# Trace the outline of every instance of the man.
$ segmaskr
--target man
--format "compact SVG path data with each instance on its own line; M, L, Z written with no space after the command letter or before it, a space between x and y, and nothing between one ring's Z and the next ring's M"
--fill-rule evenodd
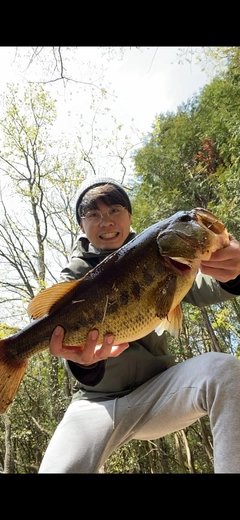
M64 330L58 326L51 338L50 347L51 354L65 359L67 368L79 383L79 388L51 440L40 467L39 473L96 473L114 450L133 439L155 439L185 428L201 417L209 415L214 445L214 473L240 473L240 420L239 407L240 385L240 360L229 354L209 352L176 364L167 349L166 335L159 336L154 332L136 342L114 345L114 334L107 334L99 347L97 339L98 333L94 330L89 333L83 350L76 347L64 347ZM81 184L76 203L76 215L81 231L70 261L61 274L61 280L71 280L80 278L113 251L132 239L135 235L131 227L132 217L131 201L121 185L111 178L96 178ZM193 286L183 300L194 305L202 306L228 300L240 294L240 244L233 238L229 246L212 254L210 260L202 263Z

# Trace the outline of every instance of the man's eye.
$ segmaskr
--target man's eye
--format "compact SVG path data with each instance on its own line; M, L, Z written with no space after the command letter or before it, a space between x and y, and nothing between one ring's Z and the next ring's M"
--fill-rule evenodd
M117 208L111 208L109 212L110 215L115 215L119 213L119 209Z
M95 218L99 217L99 213L97 212L88 212L87 217L90 218Z

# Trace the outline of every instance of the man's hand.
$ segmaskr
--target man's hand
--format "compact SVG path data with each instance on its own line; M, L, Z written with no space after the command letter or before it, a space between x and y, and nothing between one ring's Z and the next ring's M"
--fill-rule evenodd
M91 365L101 360L107 359L109 357L116 357L122 353L125 349L129 347L129 343L123 343L119 345L114 345L114 334L105 334L102 345L97 345L98 331L96 330L89 331L85 346L80 347L76 346L64 346L63 342L64 336L64 329L58 325L51 336L50 345L50 351L52 355L64 358L66 359L86 366Z
M212 254L210 260L202 262L200 268L201 272L212 277L221 282L227 282L236 278L240 273L240 245L238 241L232 238L229 245L225 248L218 250Z

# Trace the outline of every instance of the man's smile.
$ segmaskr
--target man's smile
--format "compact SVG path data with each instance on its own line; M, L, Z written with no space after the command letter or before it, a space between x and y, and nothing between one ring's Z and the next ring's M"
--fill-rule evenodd
M111 238L117 237L116 236L120 233L116 232L110 232L112 233L108 232L110 233L104 233L100 235L100 238L106 239Z

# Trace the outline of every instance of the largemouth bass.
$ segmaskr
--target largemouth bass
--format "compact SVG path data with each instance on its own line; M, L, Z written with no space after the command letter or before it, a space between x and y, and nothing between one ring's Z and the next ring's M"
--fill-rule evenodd
M178 336L182 326L182 313L180 303L192 285L202 260L208 260L213 252L228 245L230 238L224 224L210 212L201 208L196 208L190 211L180 211L167 219L152 225L119 249L112 253L81 279L68 282L61 282L40 292L29 304L28 311L34 321L18 332L0 341L0 413L4 413L13 400L27 368L28 359L35 354L49 348L50 338L56 326L60 325L65 329L64 345L77 345L80 349L85 343L87 334L92 329L98 329L99 335L98 340L101 345L104 334L112 332L115 337L115 344L134 341L155 330L159 335L165 330L174 336Z

